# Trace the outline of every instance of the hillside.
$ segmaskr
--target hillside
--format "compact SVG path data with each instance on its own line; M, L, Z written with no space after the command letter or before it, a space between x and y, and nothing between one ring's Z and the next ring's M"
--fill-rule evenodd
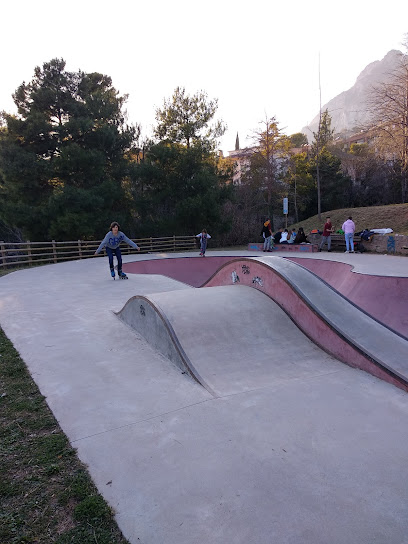
M370 116L367 110L367 98L373 87L388 79L398 65L402 56L401 52L396 50L392 50L380 61L376 61L365 67L358 77L353 87L343 92L332 99L322 107L322 111L328 110L332 120L332 126L336 134L341 134L354 133L369 122ZM313 133L318 131L319 112L307 127L303 127L302 131L308 138L311 142Z
M317 215L311 217L306 220L290 226L290 228L297 228L302 225L306 233L313 229L318 229L322 230L326 216L330 215L332 223L336 230L340 228L347 217L351 215L356 225L356 232L360 231L364 229L381 228L389 228L393 229L394 233L408 235L408 204L397 204L393 205L339 209L322 213L320 222Z

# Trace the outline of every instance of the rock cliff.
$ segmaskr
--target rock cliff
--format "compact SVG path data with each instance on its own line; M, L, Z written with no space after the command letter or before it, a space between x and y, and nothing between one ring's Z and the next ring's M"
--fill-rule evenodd
M397 66L403 54L399 51L395 50L390 50L380 62L378 60L367 65L357 78L355 84L349 89L343 92L322 106L322 111L328 110L332 120L332 128L334 128L336 134L341 134L347 136L357 132L369 122L370 116L367 107L367 100L370 90L377 84L386 81ZM319 115L318 113L308 126L302 128L302 131L308 138L310 142L313 138L312 133L318 131Z

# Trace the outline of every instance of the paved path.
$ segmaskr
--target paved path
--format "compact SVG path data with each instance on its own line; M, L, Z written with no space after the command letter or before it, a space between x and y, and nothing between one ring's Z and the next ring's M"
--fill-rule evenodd
M235 392L221 391L217 398L180 370L139 335L123 324L115 315L132 296L147 296L178 291L182 297L191 287L170 278L152 274L131 276L128 281L111 281L105 259L91 259L21 271L0 278L0 324L20 352L50 406L104 496L116 510L118 523L131 543L170 544L216 543L291 544L407 543L408 519L407 455L408 451L408 394L389 384L337 361L313 345L280 310L262 315L259 333L264 338L269 324L275 335L275 380L269 378ZM405 258L347 255L363 271L370 257L369 270L408 277ZM193 337L196 352L208 350L217 357L216 346L201 341L201 322ZM235 352L235 357L257 364L256 341L246 353ZM125 257L125 261L147 258L140 255ZM300 353L310 354L300 364Z

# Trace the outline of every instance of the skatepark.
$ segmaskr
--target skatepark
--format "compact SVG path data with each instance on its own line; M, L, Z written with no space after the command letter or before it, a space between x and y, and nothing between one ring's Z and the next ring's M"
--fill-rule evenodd
M80 260L18 271L0 278L0 324L21 355L60 424L105 499L114 508L119 526L130 543L311 543L408 543L408 514L407 462L408 452L408 262L405 257L326 253L266 257L261 253L242 251L209 251L205 260L192 253L124 256L129 281L111 281L106 258Z

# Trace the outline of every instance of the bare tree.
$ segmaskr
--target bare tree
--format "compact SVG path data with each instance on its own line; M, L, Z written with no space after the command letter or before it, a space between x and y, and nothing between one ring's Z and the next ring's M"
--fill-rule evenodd
M398 67L389 75L387 81L373 88L369 100L369 108L373 118L373 124L371 128L377 153L386 161L396 162L400 165L401 185L401 199L403 203L407 201L408 159L408 54L402 54ZM404 46L408 53L408 34L406 34Z

